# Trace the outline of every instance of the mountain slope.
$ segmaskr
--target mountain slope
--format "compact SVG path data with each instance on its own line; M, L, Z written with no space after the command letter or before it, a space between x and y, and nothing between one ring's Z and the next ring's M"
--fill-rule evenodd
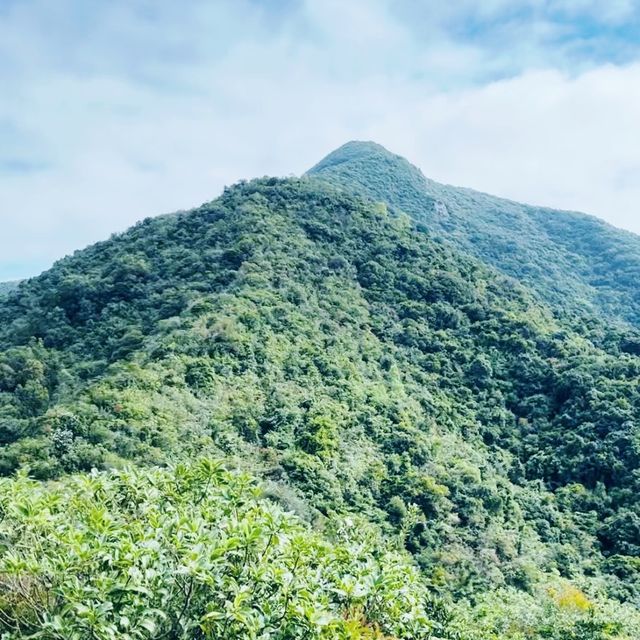
M413 165L376 144L368 142L350 142L330 154L307 173L350 191L356 190L376 200L385 202L426 225L430 232L451 242L454 246L517 279L539 294L542 299L556 307L571 311L594 312L609 319L622 320L640 326L640 237L613 227L591 216L525 205L474 191L440 184L428 179Z
M545 629L551 619L558 638L631 638L638 625L634 610L640 602L638 468L640 401L640 337L631 329L609 328L595 317L576 330L519 285L445 245L405 216L391 214L386 207L309 179L263 179L230 187L221 197L190 212L145 221L121 235L62 260L49 271L23 285L0 306L0 471L10 475L25 464L38 479L122 464L127 460L162 464L208 452L259 475L269 496L311 523L357 512L413 553L432 592L460 601L457 618L485 638L553 637ZM489 603L479 595L488 590L500 592L499 600ZM591 624L592 635L578 635ZM539 604L534 622L528 613Z

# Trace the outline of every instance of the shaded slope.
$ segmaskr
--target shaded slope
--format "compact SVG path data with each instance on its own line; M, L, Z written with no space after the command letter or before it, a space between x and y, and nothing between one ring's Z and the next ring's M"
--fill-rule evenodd
M613 227L594 217L521 204L467 189L443 185L428 179L413 165L376 144L368 142L350 142L330 154L308 172L349 190L355 189L376 200L385 202L425 224L433 234L451 241L457 247L523 282L553 306L571 311L594 312L611 319L623 320L640 326L640 237Z

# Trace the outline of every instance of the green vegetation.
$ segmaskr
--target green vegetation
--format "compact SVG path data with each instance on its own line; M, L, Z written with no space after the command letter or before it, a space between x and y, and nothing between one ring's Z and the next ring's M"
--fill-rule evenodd
M24 469L42 485L21 476L1 485L0 613L11 627L7 639L29 637L46 622L48 638L85 638L89 618L97 637L219 637L446 638L450 640L630 640L640 635L640 485L640 332L540 302L538 295L454 248L405 215L312 178L280 180L267 178L229 187L220 198L190 212L145 220L127 232L65 259L6 298L0 307L0 474L10 477ZM146 592L110 596L131 567L149 561L152 577L135 575ZM247 563L240 563L230 527L244 528L255 521L257 538L243 547ZM300 592L290 593L286 568L303 547ZM124 555L141 540L158 541L164 558ZM231 475L208 463L172 465L205 455L239 469ZM384 584L379 610L367 599L374 573ZM29 589L40 580L51 589L44 605ZM186 557L202 557L203 569L182 570ZM273 518L283 545L266 545ZM132 462L171 470L121 471ZM354 585L356 600L344 600L340 581ZM185 603L184 589L193 577L194 595ZM275 590L265 605L262 579ZM240 618L228 608L239 593ZM259 479L261 491L243 475L247 471ZM396 546L410 553L418 573ZM17 583L23 598L12 599Z
M290 515L260 499L256 484L248 477L223 471L220 466L205 460L188 467L180 466L171 471L126 471L70 477L49 488L21 476L0 486L0 622L5 640L20 638L123 640L140 638L229 639L245 638L330 639L341 640L397 638L431 639L433 626L425 609L430 597L407 558L390 548L364 523L345 521L326 524L326 540Z
M467 255L473 255L526 285L557 309L593 313L615 320L623 320L640 327L640 296L637 285L640 278L640 237L613 227L596 218L582 214L525 205L466 189L443 185L428 179L413 165L376 144L367 142L350 142L332 153L308 172L350 192L356 190L372 199L382 201L424 224L433 236L445 239Z

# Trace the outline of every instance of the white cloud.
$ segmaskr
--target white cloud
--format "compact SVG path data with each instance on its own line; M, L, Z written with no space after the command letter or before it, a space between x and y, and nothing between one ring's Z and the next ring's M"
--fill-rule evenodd
M547 58L543 46L553 24L542 15L528 42L526 24L514 22L510 29L523 43L503 51L479 38L456 38L446 25L465 16L434 2L425 3L428 12L412 19L391 0L308 0L268 11L249 0L188 3L177 12L173 3L156 2L151 17L143 12L144 4L31 0L0 17L0 80L8 88L0 99L0 131L3 135L0 176L0 278L27 274L74 249L103 238L145 216L195 205L216 195L225 183L257 175L300 173L347 139L375 139L418 164L433 178L546 205L586 210L640 233L636 204L640 195L639 157L640 67L632 63L617 66L592 62L585 71L571 74L552 68L563 46ZM499 0L483 5L491 21L514 5ZM567 2L565 10L587 12L589 1ZM620 1L619 15L633 3ZM523 5L545 5L541 0L527 0Z
M640 232L640 155L640 131L636 114L640 112L640 63L624 67L602 66L572 79L555 71L530 72L480 88L427 99L403 115L415 122L415 135L408 136L397 125L389 137L394 139L398 149L417 161L426 173L435 179L473 187L527 202L594 213L616 225ZM393 119L381 124L380 138L385 136L385 128L393 126Z

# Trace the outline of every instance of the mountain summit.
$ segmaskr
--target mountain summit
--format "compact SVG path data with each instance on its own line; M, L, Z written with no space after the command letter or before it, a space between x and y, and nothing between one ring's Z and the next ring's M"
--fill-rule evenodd
M374 158L386 163L389 167L393 167L394 164L403 165L406 170L412 171L422 175L419 169L418 169L401 156L394 154L381 145L373 141L360 141L354 140L346 143L330 153L306 173L311 175L346 162L355 162L362 161L369 162Z
M569 313L594 313L610 320L627 322L640 327L640 236L615 228L592 216L526 205L467 189L440 184L426 178L418 168L376 143L352 141L334 151L309 170L307 175L321 178L334 185L386 203L424 225L433 236L446 240L453 246L477 258L525 284L544 301Z

